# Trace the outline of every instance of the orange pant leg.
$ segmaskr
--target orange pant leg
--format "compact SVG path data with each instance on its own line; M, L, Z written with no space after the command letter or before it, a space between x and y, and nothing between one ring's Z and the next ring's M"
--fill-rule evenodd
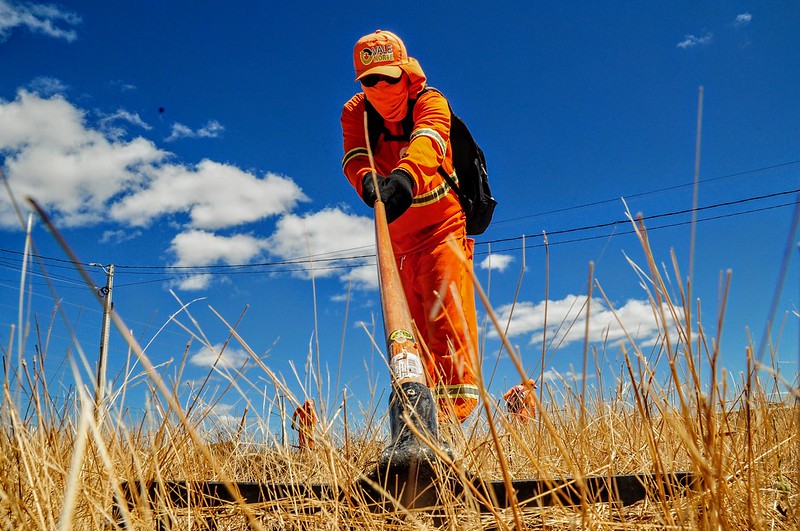
M314 446L313 430L313 426L301 425L298 431L298 445L300 449L310 448Z
M454 415L462 422L477 404L476 371L480 369L477 359L477 322L473 284L470 270L472 266L473 240L463 237L455 242L468 259L468 265L463 264L456 254L445 241L432 248L398 258L398 267L412 316L431 354L426 365L442 409L451 404Z

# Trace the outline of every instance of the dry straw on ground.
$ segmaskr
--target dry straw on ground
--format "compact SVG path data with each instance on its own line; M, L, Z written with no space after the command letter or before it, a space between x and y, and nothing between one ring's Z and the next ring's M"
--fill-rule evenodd
M230 326L231 338L251 354L251 362L272 381L275 394L268 396L245 376L229 369L216 372L237 381L224 392L249 405L239 422L217 417L213 405L181 394L179 381L166 381L130 336L131 353L146 370L117 383L109 397L96 409L92 386L79 383L66 399L56 399L52 390L59 384L46 379L47 349L46 334L35 333L36 355L27 356L20 375L9 361L17 357L11 342L4 352L3 395L0 410L0 528L5 529L154 529L161 525L174 529L694 529L798 529L800 522L800 397L797 380L785 381L771 365L760 366L750 348L745 354L749 370L733 385L721 366L717 343L703 331L691 305L689 284L667 289L641 222L636 225L647 263L639 272L650 294L653 312L662 327L658 343L645 349L630 337L621 347L624 364L611 382L598 369L593 388L540 385L538 419L524 424L510 423L484 389L485 408L466 426L443 425L443 432L456 451L456 468L472 472L485 480L570 477L673 471L689 471L700 477L700 488L672 494L653 489L646 499L629 506L585 501L579 505L542 507L518 504L502 510L480 511L473 493L458 497L442 493L443 506L434 511L389 507L377 512L357 503L298 495L259 504L233 503L214 508L139 505L114 511L126 482L157 480L278 483L300 485L319 482L345 491L373 465L385 442L383 403L348 405L351 412L361 407L361 413L323 418L314 449L300 453L269 430L269 418L259 418L247 397L258 396L271 411L286 411L287 405L274 398L280 395L297 404L281 376L272 373ZM125 394L147 387L149 408L144 419L133 420L126 409ZM598 366L606 352L586 348L584 367ZM74 366L85 364L79 353L71 353ZM602 286L591 277L589 285L602 295ZM334 411L338 406L322 403L319 411ZM328 396L320 384L314 393ZM355 416L366 420L348 425Z

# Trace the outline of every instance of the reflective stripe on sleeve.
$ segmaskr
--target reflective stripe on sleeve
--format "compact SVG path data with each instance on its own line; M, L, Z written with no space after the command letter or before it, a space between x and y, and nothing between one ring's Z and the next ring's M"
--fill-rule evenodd
M446 143L442 137L438 132L433 129L427 128L422 128L418 129L415 129L410 136L409 142L413 142L413 140L420 136L426 136L430 138L437 144L440 149L442 155L446 154Z
M344 168L351 160L360 156L367 157L368 159L368 150L364 147L358 147L353 149L346 153L342 160L342 168Z
M451 188L447 182L443 180L441 184L432 190L424 194L419 195L414 198L411 206L416 207L425 206L433 203L445 197ZM454 171L450 176L458 186L458 179Z

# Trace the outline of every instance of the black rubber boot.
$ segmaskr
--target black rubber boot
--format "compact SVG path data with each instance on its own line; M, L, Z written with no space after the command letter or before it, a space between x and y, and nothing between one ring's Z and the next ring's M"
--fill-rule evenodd
M441 504L440 490L444 489L449 492L458 484L449 468L443 465L431 445L444 452L453 460L453 453L449 445L439 439L437 405L427 385L415 382L408 382L392 388L389 405L391 436L390 444L382 451L378 466L370 473L362 486L367 500L387 509L394 508L397 501L405 508L420 508L433 507ZM417 432L423 435L428 444L414 434L407 425L412 425ZM379 485L379 489L374 488L375 483Z
M414 382L407 382L392 390L389 408L390 416L391 442L381 453L380 468L385 469L398 467L402 468L420 464L425 462L430 463L438 459L432 448L416 436L407 426L405 417L408 417L416 430L424 435L426 439L437 445L452 458L452 450L439 439L437 406L430 390L425 384Z

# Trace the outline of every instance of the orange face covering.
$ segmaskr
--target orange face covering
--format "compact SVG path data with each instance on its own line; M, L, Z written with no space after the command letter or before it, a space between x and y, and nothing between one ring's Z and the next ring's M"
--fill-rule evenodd
M403 75L402 79L397 84L390 84L383 81L372 87L362 87L368 100L383 118L391 122L396 122L400 121L405 117L408 110L408 95L409 81L407 76Z

